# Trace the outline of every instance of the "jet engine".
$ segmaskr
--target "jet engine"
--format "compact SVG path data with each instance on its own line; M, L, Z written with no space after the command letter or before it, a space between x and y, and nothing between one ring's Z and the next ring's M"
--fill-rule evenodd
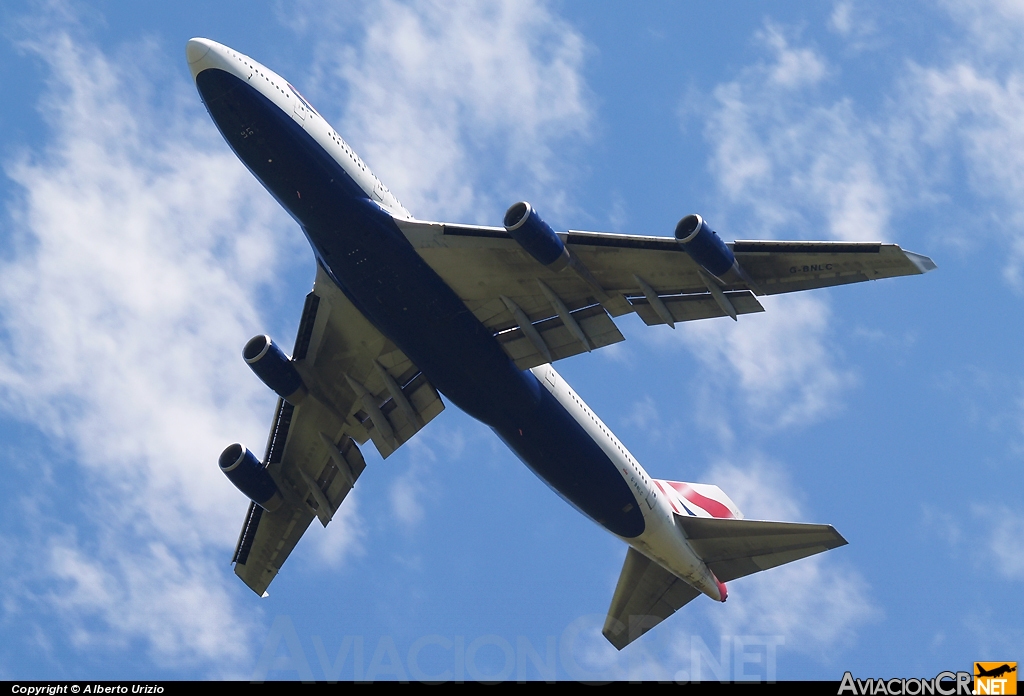
M677 224L675 231L675 237L685 250L700 266L713 275L720 278L724 276L736 263L733 253L721 238L707 224L700 215L693 214L685 217Z
M570 261L569 253L563 242L547 223L543 221L528 202L522 201L512 205L507 211L503 221L506 230L522 248L540 263L556 271L561 271Z
M263 382L282 398L294 405L302 401L307 392L302 380L293 363L276 344L272 342L269 336L259 335L249 340L243 350L243 359Z
M247 448L237 443L229 446L221 454L219 460L220 468L235 486L255 503L271 513L282 505L283 499L273 479L258 459Z

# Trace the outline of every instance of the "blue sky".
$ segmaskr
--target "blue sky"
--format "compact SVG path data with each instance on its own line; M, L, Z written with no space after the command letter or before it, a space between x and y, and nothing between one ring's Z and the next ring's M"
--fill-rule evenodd
M1023 648L1024 516L1021 512L1024 394L1020 357L1024 266L1024 5L1006 0L947 2L722 3L707 8L603 2L383 3L125 3L8 2L0 15L0 206L0 484L8 495L0 513L0 679L311 678L569 678L811 678L929 676L979 660L1019 660ZM851 542L846 548L732 583L726 605L698 599L620 655L599 634L626 547L563 503L488 431L452 407L385 463L367 446L368 469L330 528L312 527L262 600L238 581L227 564L248 503L215 468L216 456L229 442L264 443L275 400L239 359L245 340L265 331L289 345L314 271L302 234L229 152L200 103L183 57L186 40L203 35L245 52L284 75L310 98L414 214L421 218L496 224L509 203L527 198L554 227L669 235L680 216L700 211L725 238L881 239L933 257L940 269L932 274L767 300L765 314L667 328L620 320L626 342L557 367L656 478L717 483L752 517L832 523Z

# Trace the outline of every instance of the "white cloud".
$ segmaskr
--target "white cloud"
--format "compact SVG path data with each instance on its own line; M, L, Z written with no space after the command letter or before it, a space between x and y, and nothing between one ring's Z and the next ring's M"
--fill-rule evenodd
M625 423L644 433L649 437L655 439L660 439L662 435L661 418L655 402L649 395L642 400L634 402L628 413L623 419Z
M779 67L761 65L746 70L738 80L720 85L713 91L717 107L709 118L704 132L712 147L710 167L725 201L735 209L728 224L750 236L788 236L859 240L886 237L891 205L889 187L874 156L874 132L871 124L862 123L848 100L821 105L818 98L791 87L802 86L799 81L781 86L771 76Z
M712 169L727 200L746 222L732 218L728 225L750 231L745 237L776 236L857 239L882 237L888 218L887 194L866 151L849 104L839 103L827 108L809 107L796 117L793 101L771 87L761 87L761 68L715 90L721 107L708 125L707 133L714 149ZM828 329L830 311L826 298L816 295L798 295L763 299L766 313L741 317L740 322L708 322L686 328L682 336L693 353L705 364L713 380L704 386L702 399L710 416L704 420L719 432L723 442L731 441L728 415L720 405L729 385L735 383L751 417L770 429L803 424L834 412L840 405L843 392L856 382L849 370L844 368Z
M16 546L26 569L8 589L23 600L13 611L51 612L68 625L81 649L141 640L156 664L202 664L222 675L241 659L251 622L239 614L225 583L233 582L227 562L247 505L214 466L220 450L234 438L258 444L264 440L273 400L237 357L246 338L264 327L255 299L296 256L298 244L278 239L282 228L300 240L294 227L224 145L186 84L162 79L159 92L137 87L163 78L144 47L135 47L136 68L52 28L46 37L26 47L46 62L51 78L42 113L52 137L44 151L24 152L5 167L20 194L2 224L10 247L0 269L0 392L6 417L32 423L51 444L51 475L40 481L37 497L62 499L73 495L65 486L79 486L74 508L33 503L45 522L34 526L34 539Z
M829 28L844 36L848 35L854 30L853 13L853 6L851 2L847 1L842 1L835 4L829 19Z
M437 501L442 492L436 476L440 464L449 464L460 460L467 448L466 436L462 429L434 421L403 446L401 455L395 456L399 461L404 460L409 463L405 471L393 480L389 488L389 499L392 517L409 532L420 526L427 514L429 504ZM489 431L481 434L489 441L493 437Z
M1024 24L1024 4L1017 0L944 0L941 3L958 24L968 29L972 35L969 50L988 57L1002 53L1015 53L1018 49L1020 31Z
M813 49L792 47L780 27L767 23L764 29L759 33L759 37L774 53L775 62L765 66L769 81L775 85L788 89L798 88L815 85L827 75L828 69L822 58Z
M962 517L958 515L928 504L921 504L921 516L923 525L940 536L952 548L957 548L964 539L964 533L962 527Z
M879 109L848 96L814 88L832 71L826 59L769 22L758 34L770 57L741 71L735 79L714 88L715 108L706 122L705 133L712 150L710 167L727 208L729 227L750 235L898 241L890 227L895 219L922 210L954 224L935 224L930 233L947 245L972 250L994 245L1002 254L1005 281L1017 289L1024 288L1024 125L1024 71L1015 42L1024 19L1020 4L993 0L948 5L956 25L944 48L914 59L893 58L892 82L878 86ZM860 8L848 2L836 3L830 22L834 29L849 39L871 22L856 21ZM963 210L965 184L977 197L976 209ZM940 215L955 199L961 205Z
M364 16L366 34L358 48L338 48L326 37L318 50L322 63L315 69L324 92L336 84L346 86L347 107L339 129L414 214L421 218L466 219L497 224L497 215L513 200L492 201L488 191L503 191L503 195L543 195L545 207L557 211L565 206L558 193L556 177L567 169L552 156L552 145L586 135L591 118L581 67L585 53L583 40L575 31L549 11L545 2L504 0L500 2L440 3L382 2ZM316 4L317 12L329 18L336 10Z
M359 495L352 491L335 514L330 523L324 530L316 529L309 535L314 538L317 558L328 566L336 568L343 564L349 557L362 555L365 551L363 543L367 535L367 529L359 510ZM310 529L320 526L315 521Z
M723 608L715 607L712 619L723 635L778 635L784 637L786 649L827 659L836 648L847 647L856 639L856 630L881 618L881 610L868 599L868 585L861 575L845 564L820 557L811 557L730 583L729 600Z
M868 14L862 5L855 5L851 0L842 0L835 3L827 24L828 28L846 40L848 48L859 51L878 45L877 28L873 19Z
M964 159L969 186L986 205L977 219L978 228L949 230L942 233L951 236L967 236L970 245L995 242L1007 245L1010 251L1003 267L1005 280L1018 289L1024 288L1024 171L1024 65L998 76L990 69L967 62L959 62L944 68L911 67L905 82L909 95L903 111L919 131L926 146L936 151L935 159L946 168L950 167L948 150ZM998 237L992 239L992 230Z
M414 463L407 471L395 479L390 488L389 497L394 517L403 525L408 528L416 527L423 519L425 513L423 499L427 492L422 478L423 472Z
M1005 504L999 502L974 500L968 507L969 514L959 511L948 512L930 505L922 506L922 522L927 529L944 541L956 562L970 561L987 577L1000 577L1005 580L1014 581L1024 580L1024 516Z
M743 513L746 519L803 522L801 508L792 484L780 466L765 461L759 454L746 456L750 464L742 468L727 462L719 462L708 472L707 481L721 487Z
M1024 516L1004 505L985 505L976 503L972 507L974 516L984 521L989 528L979 535L978 539L984 540L984 544L971 544L974 549L983 548L983 568L993 568L1007 580L1024 580Z
M63 612L70 627L70 639L77 648L124 647L135 637L143 637L148 644L148 652L156 665L200 664L213 660L221 661L218 671L225 674L248 657L247 635L254 627L251 621L239 615L212 561L201 557L183 558L164 543L155 541L138 551L112 558L101 552L99 559L75 545L55 540L49 548L48 571L58 582L58 588L44 598ZM120 540L111 540L111 545L117 545Z
M835 410L843 390L854 384L852 375L837 365L827 328L829 324L829 307L821 298L809 294L761 298L766 309L765 313L742 316L738 323L727 321L695 322L680 334L684 342L706 368L702 378L707 387L704 400L712 410L716 399L720 404L732 384L736 385L750 417L765 427L776 428L805 424ZM716 409L715 417L725 417Z

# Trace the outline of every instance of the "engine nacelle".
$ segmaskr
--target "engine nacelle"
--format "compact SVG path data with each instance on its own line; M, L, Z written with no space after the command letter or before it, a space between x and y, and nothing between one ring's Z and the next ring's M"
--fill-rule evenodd
M555 271L561 271L569 263L570 255L563 242L547 223L543 221L529 203L523 201L510 206L504 217L504 227L523 249L539 262Z
M281 506L283 498L274 481L260 461L247 448L237 443L229 446L221 454L219 460L220 469L238 489L255 503L271 513Z
M263 382L282 398L294 405L302 401L308 393L293 363L276 344L272 342L269 336L259 335L249 340L243 350L243 359Z
M713 275L720 278L724 276L736 263L733 253L725 243L707 224L700 215L693 214L685 217L677 224L675 231L675 237L689 255L702 267Z

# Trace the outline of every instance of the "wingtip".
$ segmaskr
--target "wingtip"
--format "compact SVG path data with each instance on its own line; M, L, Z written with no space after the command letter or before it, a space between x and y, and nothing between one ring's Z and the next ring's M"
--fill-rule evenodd
M911 263L917 268L919 272L923 274L934 270L938 267L931 258L927 256L904 250L903 252Z

